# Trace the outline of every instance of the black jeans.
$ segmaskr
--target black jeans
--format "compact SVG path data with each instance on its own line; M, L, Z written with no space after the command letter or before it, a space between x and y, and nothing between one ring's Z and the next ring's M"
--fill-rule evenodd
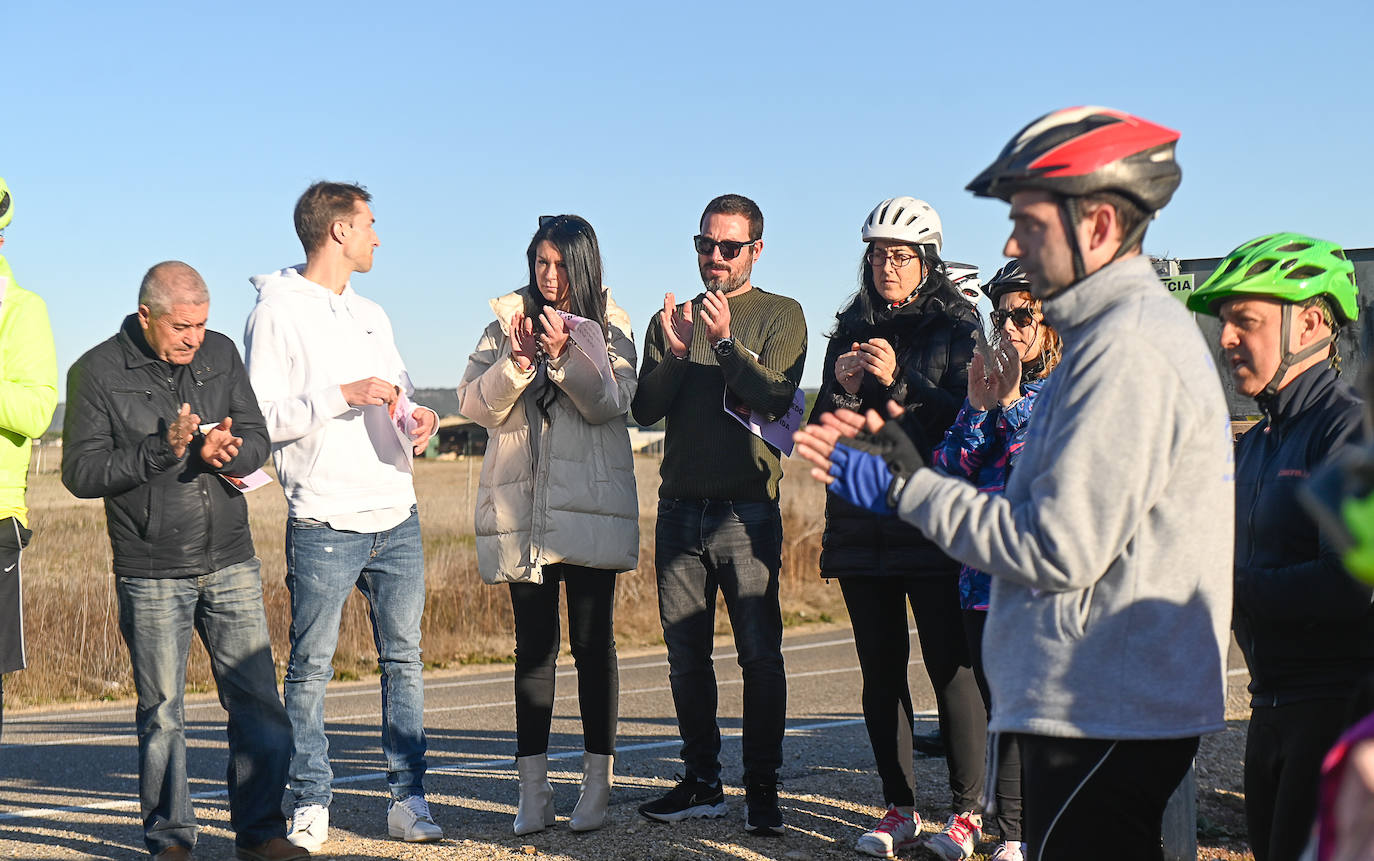
M863 713L887 805L906 806L914 805L914 780L912 758L913 707L908 682L909 642L906 611L908 600L915 617L924 663L936 696L941 733L946 745L952 803L956 812L975 810L982 792L987 718L973 673L961 618L956 571L933 576L846 576L839 579L852 624L863 681Z
M1325 755L1348 724L1347 702L1336 699L1322 699L1271 707L1253 707L1247 736L1244 769L1245 804L1249 842L1257 861L1286 861L1300 857L1309 839L1316 812L1320 767Z
M995 786L996 811L988 821L994 824L1003 841L1022 841L1022 801L1021 768L1019 747L1015 737L998 738L999 747L996 763ZM991 715L991 699L982 659L982 637L988 611L963 610L963 622L976 681L989 719Z
M547 753L556 682L556 662L560 648L559 581L566 585L570 647L577 669L579 705L586 752L609 755L614 754L618 708L618 665L613 630L616 572L556 563L543 569L544 583L511 583L510 588L516 635L515 681L517 757Z
M659 501L655 558L660 615L670 667L670 682L683 746L681 753L687 775L712 785L720 779L720 734L717 719L718 690L712 657L717 593L723 597L730 618L743 685L742 755L745 785L774 782L781 764L786 708L786 680L781 650L782 628L779 598L782 528L778 505L773 502L738 502L723 500L664 499Z
M1190 767L1198 748L1199 738L1127 741L1052 737L1019 734L1025 795L1024 826L1029 861L1109 857L1126 861L1162 861L1162 818L1167 801Z

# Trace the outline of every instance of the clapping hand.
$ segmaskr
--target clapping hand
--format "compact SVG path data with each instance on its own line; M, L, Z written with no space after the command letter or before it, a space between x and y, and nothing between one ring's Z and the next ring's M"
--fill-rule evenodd
M167 440L175 456L179 459L184 456L187 448L199 428L200 420L199 416L191 412L189 403L182 403L178 415L171 423L167 432Z
M533 321L520 312L512 314L510 322L511 356L522 371L529 371L537 361L538 348L533 327Z
M200 452L201 459L213 468L222 467L238 455L243 439L235 436L231 433L232 417L227 417L206 433Z
M674 293L665 294L663 310L660 314L660 323L668 349L679 359L684 359L689 355L694 329L691 301L686 302L681 309L676 308Z
M542 345L545 353L552 358L557 358L562 355L569 338L569 332L565 321L555 308L546 304L541 313L541 317L543 324L543 333L539 337L539 341Z

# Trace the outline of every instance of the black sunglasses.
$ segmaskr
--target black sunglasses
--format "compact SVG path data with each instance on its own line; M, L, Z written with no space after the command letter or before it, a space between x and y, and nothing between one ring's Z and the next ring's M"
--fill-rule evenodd
M743 249L753 245L754 241L741 242L725 240L719 241L711 239L702 235L695 235L693 239L696 252L704 256L711 256L715 248L719 248L723 259L732 260L736 258Z
M1005 325L1007 320L1011 319L1018 328L1027 328L1035 322L1035 315L1031 308L1023 306L1015 309L1009 310L998 309L993 311L990 316L994 327L999 328Z

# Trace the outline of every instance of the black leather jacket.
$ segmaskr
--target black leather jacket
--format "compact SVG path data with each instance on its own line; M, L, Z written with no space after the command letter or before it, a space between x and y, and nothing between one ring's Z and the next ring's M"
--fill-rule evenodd
M893 399L905 408L904 426L927 461L956 417L967 393L967 367L972 358L978 319L973 306L948 284L920 295L915 301L869 324L850 311L839 314L822 369L823 381L809 420L842 407L861 412L872 407L886 419L886 402ZM957 573L959 566L918 530L894 516L880 517L828 493L820 565L823 578L857 575L931 575ZM857 394L849 395L835 378L835 360L856 341L863 342L876 336L890 341L896 354L898 369L892 386L886 387L866 374Z
M189 365L171 365L157 358L148 347L136 315L129 315L116 335L86 352L69 371L63 439L62 483L78 498L104 497L115 575L170 579L202 575L252 558L254 553L244 496L215 474L244 475L260 467L268 456L270 444L263 417L237 349L229 338L210 330ZM244 439L236 459L216 470L199 457L199 436L178 460L166 440L166 430L184 401L205 425L231 416L233 434Z
M1360 445L1368 436L1364 406L1356 394L1323 364L1307 370L1261 405L1267 417L1239 439L1236 458L1236 531L1233 627L1251 674L1252 706L1270 706L1311 699L1348 698L1357 681L1374 669L1374 615L1370 588L1353 580L1300 503L1296 493L1318 466L1346 448Z

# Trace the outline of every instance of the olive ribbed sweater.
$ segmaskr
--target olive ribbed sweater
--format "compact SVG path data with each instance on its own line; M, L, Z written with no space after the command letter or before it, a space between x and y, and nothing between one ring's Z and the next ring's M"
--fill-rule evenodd
M723 411L723 399L726 386L755 412L775 419L790 407L805 362L807 334L803 310L795 300L754 288L728 299L730 310L730 334L736 345L735 353L719 361L711 347L700 315L701 295L691 300L695 325L688 358L679 360L667 351L658 314L647 327L637 393L632 404L632 415L641 426L667 418L659 498L722 499L745 501L777 501L781 470L778 451L760 440Z

